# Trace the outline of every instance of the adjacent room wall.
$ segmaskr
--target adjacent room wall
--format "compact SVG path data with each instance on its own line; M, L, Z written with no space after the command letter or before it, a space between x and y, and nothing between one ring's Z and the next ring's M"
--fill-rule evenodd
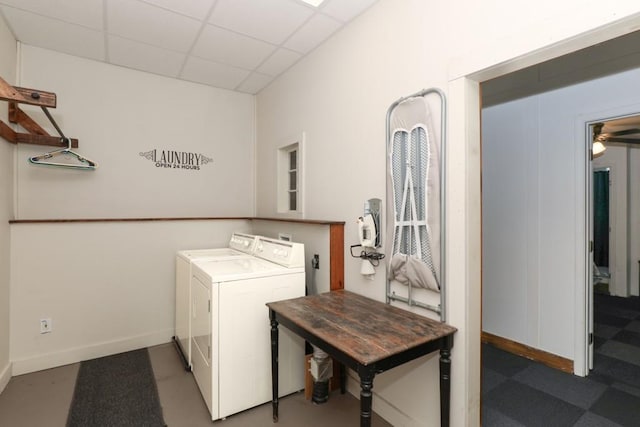
M357 243L356 218L361 215L364 201L373 197L385 198L385 115L387 107L398 98L431 86L442 87L450 97L451 138L449 168L449 213L447 217L450 231L448 268L452 293L448 305L451 323L458 328L453 352L452 425L477 425L479 421L479 338L480 334L479 273L469 267L481 257L478 244L479 226L478 182L479 153L476 132L477 115L473 84L459 78L500 64L638 12L639 6L630 1L621 2L611 11L585 7L577 1L565 2L542 1L524 7L508 1L439 3L408 0L382 0L260 93L257 102L257 211L260 216L275 216L277 189L275 151L289 135L305 134L305 213L307 218L325 218L345 221L345 285L348 289L380 300L384 299L384 271L380 267L373 282L359 276L359 259L350 259L348 246ZM437 387L437 358L428 357L376 378L374 385L374 408L394 425L422 426L438 424ZM575 18L568 22L565 17L570 13Z
M593 160L593 168L604 167L610 168L610 208L610 228L609 271L612 276L609 285L609 290L612 295L623 297L629 296L631 282L629 273L629 269L634 267L630 264L630 246L636 238L628 232L632 219L630 205L632 199L636 200L638 196L633 194L636 184L629 181L630 162L629 149L625 147L608 147L602 156Z
M629 294L636 296L640 295L640 273L639 269L640 265L640 238L635 238L640 235L640 151L636 148L630 148L628 153L629 157L628 170L628 184L629 192L628 211L627 215L628 221L628 236L630 236L628 248L629 282Z
M4 389L11 375L10 351L10 229L8 221L13 218L14 185L13 170L15 146L5 141L0 139L0 392ZM3 19L0 15L0 77L12 85L15 81L16 55L16 41L6 25ZM0 100L0 119L7 123L7 103Z
M622 73L486 108L483 113L483 330L572 360L576 357L575 348L576 302L579 288L585 286L586 179L585 164L586 146L585 123L640 111L640 94L627 89L640 84L640 68ZM615 275L623 283L627 283L627 263L626 254L616 261ZM618 200L626 213L626 159L620 178L624 182L622 198ZM621 231L626 236L626 219L622 219Z

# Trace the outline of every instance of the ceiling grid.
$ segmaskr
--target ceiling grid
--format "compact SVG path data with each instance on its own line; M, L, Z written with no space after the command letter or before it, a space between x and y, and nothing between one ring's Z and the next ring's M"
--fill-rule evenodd
M161 75L252 94L257 93L341 28L372 5L377 0L326 0L316 8L299 0L154 0L0 0L0 11L18 41L25 44Z

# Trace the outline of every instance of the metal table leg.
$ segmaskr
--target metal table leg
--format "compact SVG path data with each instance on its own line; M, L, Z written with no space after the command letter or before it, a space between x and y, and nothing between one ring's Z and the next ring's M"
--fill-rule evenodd
M278 399L279 393L278 376L278 343L279 339L278 328L278 322L274 311L270 310L269 314L271 325L271 359L272 381L272 401L273 421L274 423L278 422Z

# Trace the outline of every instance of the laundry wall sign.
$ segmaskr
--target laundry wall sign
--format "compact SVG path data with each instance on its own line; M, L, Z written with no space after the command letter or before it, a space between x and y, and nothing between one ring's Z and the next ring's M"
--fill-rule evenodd
M153 149L145 152L140 152L139 155L154 163L157 168L179 169L190 170L200 170L202 166L213 162L213 159L200 153L180 151Z

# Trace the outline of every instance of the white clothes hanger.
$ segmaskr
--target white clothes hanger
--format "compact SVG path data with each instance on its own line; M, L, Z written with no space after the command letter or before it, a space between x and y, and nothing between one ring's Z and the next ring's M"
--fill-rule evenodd
M97 163L77 153L72 150L72 143L71 139L65 136L49 112L46 107L41 107L44 112L55 128L61 138L61 142L66 143L67 147L45 153L41 155L31 157L27 160L33 164L67 168L85 170L94 170L98 167ZM61 155L72 156L80 163L64 163L47 161L50 159Z

